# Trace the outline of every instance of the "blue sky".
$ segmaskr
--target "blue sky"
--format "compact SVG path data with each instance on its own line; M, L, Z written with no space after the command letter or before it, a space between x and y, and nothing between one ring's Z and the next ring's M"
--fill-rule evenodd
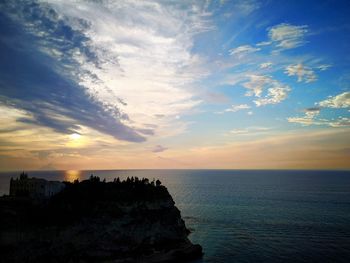
M6 169L33 169L48 168L67 169L100 168L275 168L274 155L281 155L281 164L276 168L315 168L320 160L331 159L323 168L344 168L349 154L350 60L350 26L348 1L182 1L51 1L5 1L0 4L0 109L2 113L0 125L1 162ZM276 150L262 163L258 160L264 148L270 146ZM288 144L300 145L292 152L284 152ZM230 157L242 153L243 162ZM332 151L331 155L318 155L327 149ZM313 155L314 159L295 157Z

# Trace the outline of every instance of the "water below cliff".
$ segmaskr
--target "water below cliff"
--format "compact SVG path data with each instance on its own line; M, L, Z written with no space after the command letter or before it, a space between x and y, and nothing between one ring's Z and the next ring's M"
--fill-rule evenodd
M197 170L131 170L127 171L64 171L30 172L30 176L42 177L52 180L77 179L84 179L89 177L91 173L110 180L117 176L122 177L133 176L153 178L158 178L166 185L176 204L180 210L188 228L194 231L189 237L194 243L202 244L205 255L202 262L349 262L350 258L350 172L320 171L261 171ZM10 176L16 176L20 173L0 173L0 194L7 194Z

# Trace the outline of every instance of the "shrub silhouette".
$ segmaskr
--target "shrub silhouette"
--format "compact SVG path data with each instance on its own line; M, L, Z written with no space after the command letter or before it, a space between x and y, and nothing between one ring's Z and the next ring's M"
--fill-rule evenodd
M159 180L149 183L149 179L145 178L132 177L122 181L119 177L114 179L112 182L101 181L98 176L91 175L89 180L69 182L64 182L66 186L64 190L51 198L47 207L47 211L39 214L46 214L42 218L49 222L55 222L61 224L68 224L87 216L118 216L121 212L118 206L147 201L154 201L165 198L169 198L172 200L170 195L165 187L161 185Z

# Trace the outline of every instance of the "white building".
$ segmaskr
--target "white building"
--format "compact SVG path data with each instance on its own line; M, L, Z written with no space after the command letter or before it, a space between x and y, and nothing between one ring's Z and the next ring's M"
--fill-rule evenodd
M29 178L26 174L22 173L19 178L13 179L11 177L10 186L10 196L27 196L41 198L47 198L52 196L63 190L65 186L62 182L56 181L48 181L44 179L34 178Z

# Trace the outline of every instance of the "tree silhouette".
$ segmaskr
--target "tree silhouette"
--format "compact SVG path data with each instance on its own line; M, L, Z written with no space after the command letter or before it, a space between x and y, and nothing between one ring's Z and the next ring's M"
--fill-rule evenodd
M100 178L97 176L93 176L95 175L91 174L90 179L91 182L96 182L96 183L100 182Z
M27 179L28 179L28 176L26 172L25 174L24 170L20 175L20 180Z

